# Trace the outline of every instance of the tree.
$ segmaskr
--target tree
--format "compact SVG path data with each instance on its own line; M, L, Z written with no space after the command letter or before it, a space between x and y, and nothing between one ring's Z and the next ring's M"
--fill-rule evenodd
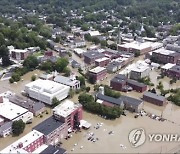
M19 121L14 121L12 124L12 129L13 135L18 136L22 133L23 133L23 132L25 128L25 123L21 120L17 120Z
M36 76L34 75L31 76L31 81L35 81L36 80Z
M4 55L2 58L2 65L5 66L9 66L11 63L9 56L10 55Z
M139 57L140 55L140 51L136 51L134 55L135 57Z
M60 102L55 96L52 100L52 107L55 107L60 104Z
M73 98L73 97L75 93L76 92L72 89L70 89L69 93L69 97L72 98Z
M82 86L80 87L85 86L85 78L82 76L78 76L80 77L76 77L78 78L76 79L80 81L80 86Z
M57 70L59 72L63 72L63 71L67 66L69 62L68 61L66 58L59 58L56 62L54 68L55 66L55 70Z
M69 77L71 73L71 70L67 67L65 67L63 71L64 72L66 77Z
M35 56L31 55L29 56L24 60L23 65L25 67L31 70L35 69L38 65L39 64L37 58Z
M86 92L89 92L90 91L90 87L86 87Z

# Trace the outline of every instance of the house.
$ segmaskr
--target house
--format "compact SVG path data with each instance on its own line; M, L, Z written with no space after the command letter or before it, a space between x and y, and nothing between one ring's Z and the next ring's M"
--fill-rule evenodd
M95 60L105 57L104 54L94 51L87 51L89 52L85 52L84 55L84 62L87 64L94 64L95 62Z
M88 74L91 81L94 83L98 82L104 79L105 79L106 75L107 75L107 71L106 68L98 66L99 67L92 68L94 69L89 70Z
M114 106L118 106L122 108L123 106L123 108L133 112L140 112L142 110L143 106L143 101L141 101L141 100L126 96L120 96L120 98L114 98L104 95L100 93L98 93L97 96L97 102L103 104L107 106L113 107Z
M132 87L132 89L138 92L142 92L141 93L147 90L147 85L144 84L136 81L134 80L128 79L127 81L127 85L130 87Z
M104 58L96 59L95 62L96 67L97 66L104 67L108 65L110 61L110 59L106 57L102 57Z
M128 89L130 89L134 90L138 92L143 92L147 90L147 85L146 85L142 83L140 83L134 80L128 79L127 76L119 74L113 78L110 82L110 87L112 87L112 89L119 91L128 91Z
M27 94L30 97L36 100L40 101L49 105L52 105L52 100L55 96L58 100L62 101L61 100L65 99L68 95L70 88L70 87L53 81L47 80L38 79L38 80L31 82L25 85L25 90L24 90Z
M45 111L45 105L43 103L30 100L31 99L26 99L22 97L17 95L12 95L14 96L9 97L9 101L24 108L33 113L34 116L38 116L39 115Z
M144 92L143 96L143 100L156 105L161 106L165 105L167 102L166 103L166 98L163 96L158 95L154 93L148 92Z
M70 88L75 90L76 89L80 89L80 81L78 80L76 80L76 76L73 74L69 77L61 76L59 75L54 78L55 83L56 82L70 87Z
M161 73L171 78L175 79L180 80L180 65L178 65L169 63L161 67Z
M168 63L173 63L175 64L178 60L179 58L180 60L180 53L173 51L162 48L157 50L156 50L152 52L152 58L159 63L167 64Z
M11 134L12 132L12 123L14 122L10 121L8 122L6 122L1 125L0 126L0 137L5 137Z
M71 65L73 68L81 68L81 64L74 60L72 60Z
M10 54L12 59L14 60L21 61L25 60L29 55L29 54L28 50L24 49L26 50L18 49L12 49L11 51L10 49Z
M127 77L124 75L119 74L113 78L110 82L110 87L112 87L112 89L119 91L123 91L123 90L127 83Z
M76 53L81 59L83 56L83 55L86 51L86 50L79 48L75 48L74 51L75 55Z
M68 129L66 124L65 123L58 120L53 117L55 116L52 116L50 117L34 127L33 130L35 130L43 134L44 136L44 143L48 145L54 145L63 140L68 134Z
M75 40L74 41L74 45L76 48L81 47L85 47L86 46L86 42L83 40L77 39Z
M92 37L96 37L102 35L98 32L100 31L89 31L89 35Z
M78 129L80 124L80 120L82 120L82 105L78 103L75 103L69 100L65 100L65 101L60 104L61 105L56 106L53 110L53 114L56 120L58 120L65 123L65 126L66 124L69 131L70 131Z
M112 62L110 62L107 66L107 71L111 73L115 73L116 71L120 70L122 66L122 62L114 61Z

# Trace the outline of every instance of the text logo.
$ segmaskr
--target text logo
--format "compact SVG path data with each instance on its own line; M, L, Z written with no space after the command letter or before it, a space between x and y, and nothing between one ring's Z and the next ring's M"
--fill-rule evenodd
M142 145L145 141L146 139L145 130L141 128L136 128L138 129L133 129L129 134L129 142L131 143L132 147L138 147Z

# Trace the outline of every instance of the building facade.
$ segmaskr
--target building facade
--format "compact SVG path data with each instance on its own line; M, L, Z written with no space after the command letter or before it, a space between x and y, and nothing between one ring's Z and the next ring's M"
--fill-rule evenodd
M92 83L96 83L97 81L97 83L102 80L106 78L107 72L106 68L98 66L98 67L95 68L90 70L89 71L88 76L89 74L89 78Z

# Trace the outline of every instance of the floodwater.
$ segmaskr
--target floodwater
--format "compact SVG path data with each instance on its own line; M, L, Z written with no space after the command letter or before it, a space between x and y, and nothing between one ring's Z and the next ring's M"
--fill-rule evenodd
M124 116L118 119L114 120L107 120L103 119L99 116L90 114L91 113L84 112L83 115L84 119L91 123L92 125L90 129L88 130L83 130L83 131L76 134L73 134L73 137L67 140L64 140L63 143L62 147L68 150L68 153L156 153L166 153L175 147L179 145L179 143L175 143L159 142L157 143L153 142L149 142L147 138L146 142L143 145L137 148L132 148L128 140L128 135L131 130L137 128L144 128L146 132L146 134L155 133L179 133L180 129L180 126L177 124L171 124L173 123L167 121L163 122L157 121L145 116L146 117L140 117L136 119L135 119L133 114L129 113L126 117ZM89 132L93 132L95 138L99 138L99 140L98 141L94 142L88 140L88 135L87 135ZM103 123L102 127L98 128L100 129L95 129L94 127L98 123ZM109 135L110 130L114 132L114 134ZM125 148L123 148L119 145L124 145ZM73 144L77 144L76 146Z
M31 82L31 79L32 75L37 75L37 79L39 75L43 73L43 72L39 70L36 70L29 72L20 78L22 79L22 80L16 83L10 84L9 81L10 80L0 81L0 93L2 93L6 91L11 91L16 93L17 94L21 94L21 91L24 90L25 85L30 82Z

